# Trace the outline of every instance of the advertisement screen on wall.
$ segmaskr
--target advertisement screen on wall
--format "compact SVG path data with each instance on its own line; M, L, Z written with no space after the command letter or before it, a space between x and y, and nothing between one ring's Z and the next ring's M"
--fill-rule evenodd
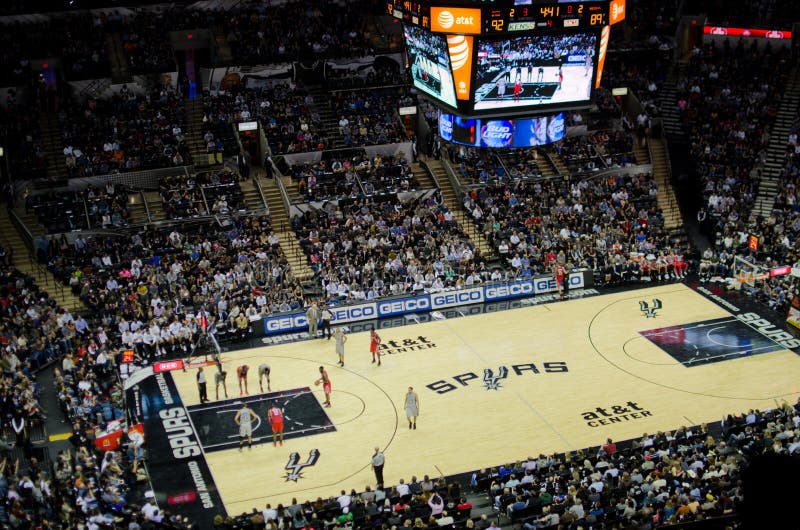
M486 119L464 118L445 113L440 113L439 120L439 134L442 139L454 143L478 147L499 148L519 148L532 147L549 144L563 139L565 134L564 113L541 117L518 119Z

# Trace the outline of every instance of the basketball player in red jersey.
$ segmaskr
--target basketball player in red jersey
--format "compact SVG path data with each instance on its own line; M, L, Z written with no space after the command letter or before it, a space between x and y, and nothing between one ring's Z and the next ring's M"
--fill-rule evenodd
M237 367L237 373L240 390L240 396L245 395L249 395L248 386L247 375L249 370L249 366L245 364Z
M380 366L381 364L380 351L380 345L381 339L375 330L374 325L370 331L370 351L372 355L372 363L375 363L377 357L377 365Z
M554 276L559 294L561 301L564 297L564 293L563 288L566 271L565 267L559 262L554 268L553 276Z
M284 429L283 414L281 410L278 406L272 406L268 412L268 417L272 430L273 446L277 446L276 437L279 435L281 447L283 444L283 433Z
M321 377L315 381L315 385L322 383L325 396L326 399L324 403L324 407L331 407L330 399L331 389L331 383L328 375L324 367L320 366L319 370Z

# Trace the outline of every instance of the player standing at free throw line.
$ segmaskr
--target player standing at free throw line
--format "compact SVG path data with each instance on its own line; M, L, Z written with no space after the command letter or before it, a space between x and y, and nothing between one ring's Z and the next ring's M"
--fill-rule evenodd
M276 435L279 435L280 439L280 444L282 447L283 443L284 420L282 410L276 405L269 409L268 413L268 417L273 433L273 446L276 446Z
M315 385L323 384L323 388L326 400L325 399L324 406L327 407L331 407L330 399L331 389L331 383L328 375L324 367L320 366L319 370L321 377L315 381Z
M241 453L245 437L248 441L248 449L252 449L252 423L258 419L258 417L254 411L248 407L246 403L242 402L241 407L237 412L234 421L239 427L239 433L240 439L239 450Z

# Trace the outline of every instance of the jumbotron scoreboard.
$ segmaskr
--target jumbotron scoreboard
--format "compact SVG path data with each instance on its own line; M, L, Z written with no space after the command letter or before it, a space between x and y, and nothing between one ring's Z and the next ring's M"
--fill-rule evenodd
M536 116L568 109L584 108L590 105L594 89L599 86L611 25L625 19L625 0L542 1L538 0L498 0L494 1L446 0L428 1L388 0L387 13L402 22L406 48L406 59L416 88L435 102L445 111L461 117L493 117Z

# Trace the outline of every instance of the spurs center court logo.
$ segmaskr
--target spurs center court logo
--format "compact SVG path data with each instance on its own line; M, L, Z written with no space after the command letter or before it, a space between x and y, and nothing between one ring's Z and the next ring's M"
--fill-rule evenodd
M581 413L582 418L588 426L594 428L619 423L636 420L652 416L652 412L642 407L637 402L630 401L620 405L613 405L609 407L600 407Z
M652 306L648 304L648 302L643 300L639 301L640 309L643 313L646 318L653 318L657 317L656 311L662 309L663 305L660 299L654 298L652 301Z
M517 376L557 373L568 373L568 367L566 361L557 361L553 362L544 362L539 364L531 363L513 365L509 368L501 365L496 373L490 368L484 369L482 379L475 372L468 372L452 376L453 383L443 379L426 385L427 388L439 394L443 394L469 386L470 381L482 380L486 390L498 390L502 388L501 381L506 380L511 373Z
M296 482L303 477L302 470L315 465L319 459L320 453L319 449L312 449L310 452L306 462L301 463L299 453L295 452L291 453L285 468L287 472L285 476L285 481L292 481Z
M484 385L487 390L499 390L501 387L501 381L507 378L508 374L508 368L504 366L500 366L496 375L494 374L493 370L488 368L483 370L483 377Z

